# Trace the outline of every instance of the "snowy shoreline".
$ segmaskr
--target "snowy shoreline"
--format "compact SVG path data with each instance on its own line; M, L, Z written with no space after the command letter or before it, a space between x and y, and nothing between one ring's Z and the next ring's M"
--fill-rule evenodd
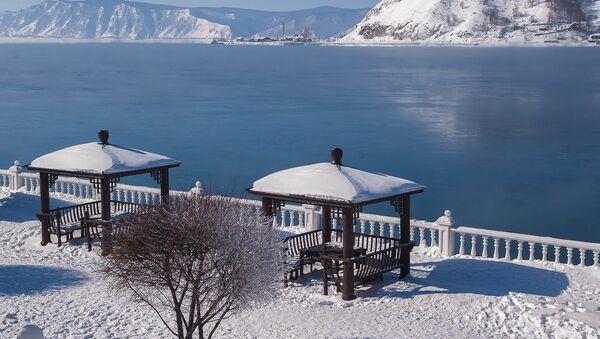
M415 47L451 47L480 48L585 48L589 48L600 47L600 44L595 44L587 42L576 43L572 42L564 43L513 43L489 42L474 44L445 43L423 42L355 42L351 43L345 42L321 42L323 43L312 45L308 44L304 46L317 47L381 47L392 48ZM120 39L87 39L65 38L22 38L0 37L0 45L39 44L186 44L211 45L211 39L144 39L140 40ZM222 46L285 46L281 43L230 43Z

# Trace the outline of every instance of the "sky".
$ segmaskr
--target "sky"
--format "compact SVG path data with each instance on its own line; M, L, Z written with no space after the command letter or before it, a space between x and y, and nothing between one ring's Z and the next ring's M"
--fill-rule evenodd
M142 2L166 4L188 7L200 7L204 6L215 7L235 7L256 9L269 10L292 10L316 7L325 5L346 8L362 8L371 7L380 1L374 0L143 0ZM41 2L43 0L0 0L0 11L5 10L16 10L30 6Z

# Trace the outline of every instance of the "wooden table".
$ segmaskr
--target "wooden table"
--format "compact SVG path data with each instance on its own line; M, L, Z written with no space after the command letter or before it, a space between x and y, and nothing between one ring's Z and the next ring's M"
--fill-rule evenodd
M303 274L303 266L302 260L305 258L311 258L315 261L319 260L324 249L327 256L332 257L336 257L343 258L343 249L341 243L336 243L330 242L325 244L325 248L323 248L323 245L318 245L306 248L300 250L300 257L301 263L300 274ZM353 252L353 257L357 257L366 254L367 249L359 247L354 247Z

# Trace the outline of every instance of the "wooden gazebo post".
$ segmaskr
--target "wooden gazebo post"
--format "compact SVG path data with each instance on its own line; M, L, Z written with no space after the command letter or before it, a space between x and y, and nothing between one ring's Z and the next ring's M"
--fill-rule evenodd
M100 184L101 206L101 216L102 220L107 221L111 221L111 209L110 205L111 201L111 194L110 179L104 177L100 179Z
M160 176L161 202L165 202L168 201L169 197L169 169L167 168L162 168L160 173Z
M44 172L40 172L40 191L41 213L47 215L50 210L50 197L49 199L50 189L49 174ZM50 241L49 224L49 218L44 217L41 218L42 236L41 245L43 246L47 245Z
M342 216L343 222L343 251L342 255L345 260L343 263L343 281L342 300L352 300L356 298L354 284L354 269L353 264L350 260L354 255L354 229L353 208L343 208Z
M331 207L329 206L322 206L322 229L323 231L322 240L324 244L330 242L331 240Z
M401 206L400 211L396 211L400 213L400 239L402 243L407 243L411 241L410 236L410 195L405 194L401 196ZM404 278L410 271L410 248L404 247L401 251L401 257L402 265L400 275L400 279Z

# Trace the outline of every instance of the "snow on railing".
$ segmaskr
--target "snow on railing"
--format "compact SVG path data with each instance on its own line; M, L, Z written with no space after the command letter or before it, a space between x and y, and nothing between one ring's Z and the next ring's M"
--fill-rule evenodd
M459 246L458 255L464 255L468 252L471 257L477 257L509 260L528 261L540 260L544 262L552 262L570 265L577 264L582 267L590 265L599 266L600 244L594 243L560 239L508 232L488 230L462 226L453 229L453 233L458 235ZM481 245L479 245L479 239L481 239ZM514 249L516 244L516 254Z
M437 253L442 256L466 256L504 260L553 262L559 264L600 267L600 243L594 243L560 239L462 226L456 227L450 211L445 211L443 216L432 222L412 219L410 223L410 238L421 249L438 249ZM282 206L273 220L273 225L282 228L293 227L309 230L320 229L321 213L319 206L287 204ZM398 217L361 213L355 225L356 232L386 237L399 238L400 228ZM13 191L24 191L32 193L39 193L39 177L37 173L24 172L19 162L15 162L8 170L0 170L0 187L5 187ZM152 205L160 202L160 189L133 185L117 184L110 199L125 202ZM89 180L66 177L59 177L52 187L51 192L58 195L65 195L79 199L97 199L98 194ZM204 190L200 181L189 192L171 191L171 195L182 194L203 194ZM260 201L234 198L258 210L263 206ZM332 229L340 229L341 225L339 220L332 218Z

